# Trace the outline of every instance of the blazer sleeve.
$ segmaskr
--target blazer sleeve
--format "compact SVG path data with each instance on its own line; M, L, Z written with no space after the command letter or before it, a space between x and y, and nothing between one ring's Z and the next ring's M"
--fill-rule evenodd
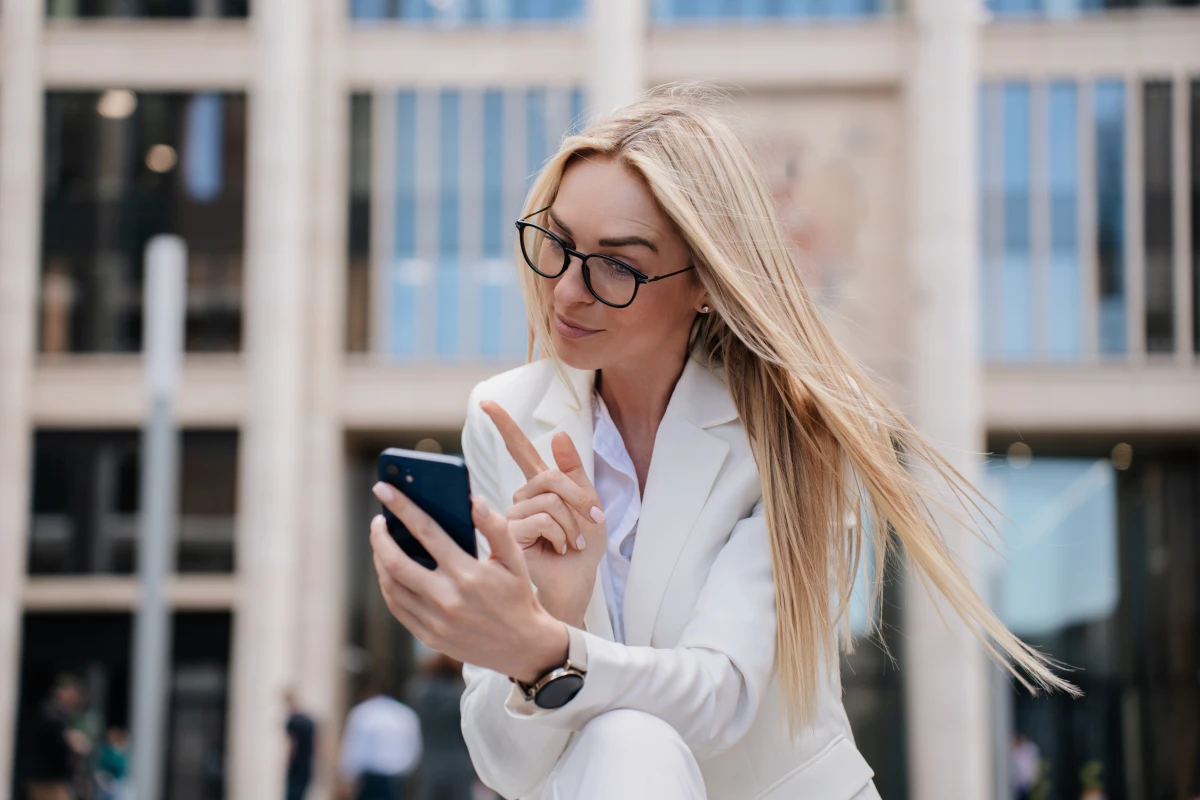
M751 726L773 677L776 643L774 586L764 506L760 498L749 517L739 520L714 563L677 647L661 648L622 645L585 632L589 668L583 689L560 709L546 710L526 701L518 691L509 691L505 707L510 717L528 722L521 733L551 727L576 732L594 716L616 708L636 709L657 716L674 727L699 760L710 757L735 745Z
M508 799L532 795L551 772L570 738L570 731L555 726L526 724L506 712L505 704L515 687L507 676L475 665L465 664L463 671L466 687L461 699L461 722L463 734L476 772L484 783ZM467 463L473 493L481 495L493 509L503 511L510 505L501 495L497 466L497 438L489 435L490 421L478 406L480 390L478 384L470 394L462 442L463 453ZM482 534L476 534L480 558L487 558L491 551Z

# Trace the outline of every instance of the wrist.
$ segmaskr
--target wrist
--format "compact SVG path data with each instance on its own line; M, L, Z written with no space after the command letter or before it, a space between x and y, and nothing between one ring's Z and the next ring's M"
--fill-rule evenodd
M528 650L528 655L519 668L511 677L525 684L532 684L544 675L567 661L569 650L569 635L563 622L546 613L540 616Z

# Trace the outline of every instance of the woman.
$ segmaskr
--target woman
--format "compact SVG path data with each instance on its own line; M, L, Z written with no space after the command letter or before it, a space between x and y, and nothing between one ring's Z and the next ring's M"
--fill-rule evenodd
M702 90L675 87L659 91L566 139L535 180L517 226L520 273L537 360L483 382L472 392L462 441L475 495L474 520L490 553L477 562L456 549L444 533L399 493L380 483L375 492L432 551L440 567L429 573L401 554L378 517L371 532L381 588L394 615L421 640L469 664L462 708L465 738L480 778L508 798L877 798L869 767L856 750L839 695L838 635L866 536L875 547L878 577L892 539L996 653L1042 687L1070 688L995 618L954 564L932 524L925 504L932 498L906 467L915 463L970 498L970 487L931 449L830 337L791 261L768 193L746 150Z

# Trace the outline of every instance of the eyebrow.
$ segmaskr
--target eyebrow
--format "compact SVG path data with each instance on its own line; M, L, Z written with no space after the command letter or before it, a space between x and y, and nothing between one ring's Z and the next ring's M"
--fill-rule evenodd
M626 236L622 237L601 239L598 244L602 247L619 247L635 245L645 246L657 255L658 250L655 244L647 239L639 236ZM549 215L553 222L569 236L574 236L570 228L559 219L552 209L549 213Z

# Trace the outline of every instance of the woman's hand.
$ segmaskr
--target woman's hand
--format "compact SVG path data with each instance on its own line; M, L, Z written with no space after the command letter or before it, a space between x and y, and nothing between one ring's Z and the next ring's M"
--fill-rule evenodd
M472 500L472 520L491 545L491 556L481 561L464 552L435 521L393 486L379 482L372 488L377 497L399 518L437 562L437 569L429 570L410 558L392 539L382 514L372 519L370 539L381 591L391 613L424 644L455 659L491 669L529 683L567 659L568 642L566 628L541 606L535 596L523 554L509 533L507 521L479 498Z
M510 454L524 473L527 482L514 493L513 504L506 513L510 533L524 552L529 571L543 607L559 619L580 628L593 591L597 567L607 545L605 519L598 494L588 478L579 455L568 434L560 433L553 438L551 446L557 469L547 467L531 442L502 407L490 400L480 404L497 427Z

